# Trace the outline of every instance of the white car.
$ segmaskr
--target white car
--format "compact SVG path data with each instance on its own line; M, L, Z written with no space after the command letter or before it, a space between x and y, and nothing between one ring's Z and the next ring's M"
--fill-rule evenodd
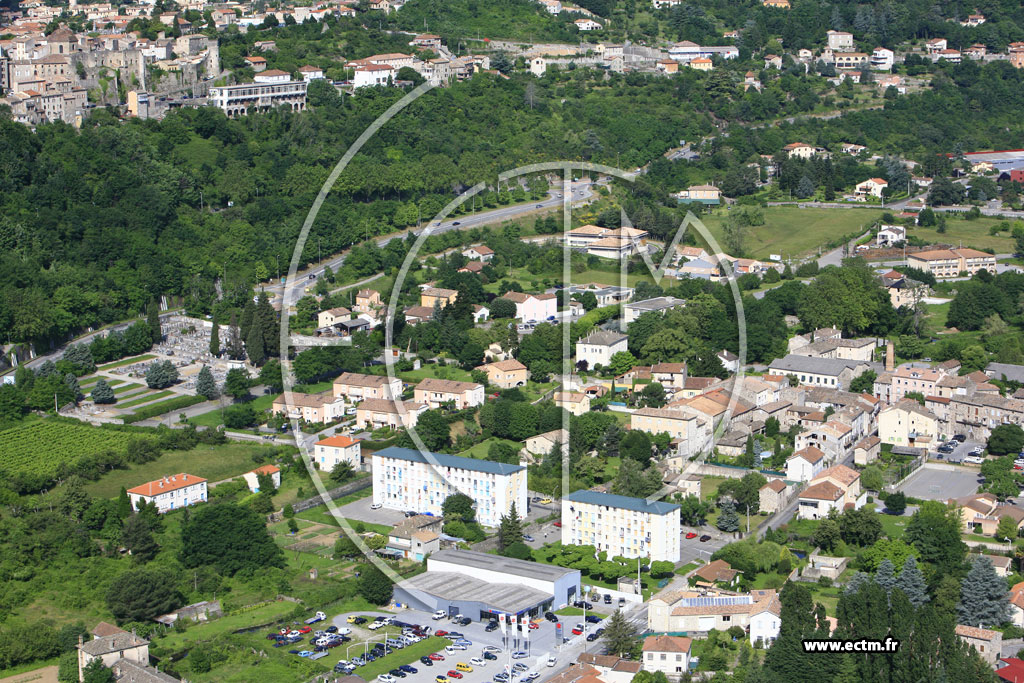
M472 666L483 667L487 664L485 659L478 657L470 659L470 663Z
M511 654L511 659L521 659L526 658L529 656L527 652L523 651L516 651Z
M373 503L369 506L371 510L377 510L382 508L383 507L381 503Z
M524 676L522 680L529 682L533 681L539 678L540 676L539 672L534 671L529 673Z
M501 652L501 649L495 646L491 645L486 645L488 646L483 647L482 651L486 653L486 652L497 653Z
M377 677L378 683L395 683L395 678L389 674L382 674Z
M547 660L547 666L549 667L553 667L556 665L557 661L555 657L554 656L550 656Z
M985 461L983 458L975 456L968 456L963 459L964 463L975 464L981 464Z
M385 622L372 622L374 623L371 623L366 627L370 630L377 630L385 626Z
M348 635L352 633L352 629L345 627L344 627L337 629L336 634L341 635Z
M447 612L443 610L437 610L432 616L432 620L439 620L444 618L447 616Z

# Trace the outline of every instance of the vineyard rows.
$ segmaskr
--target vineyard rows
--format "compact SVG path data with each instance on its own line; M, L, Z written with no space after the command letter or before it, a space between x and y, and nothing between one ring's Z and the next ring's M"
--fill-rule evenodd
M53 476L61 463L73 461L82 456L108 451L122 452L134 434L60 422L42 421L0 432L0 469L13 473Z

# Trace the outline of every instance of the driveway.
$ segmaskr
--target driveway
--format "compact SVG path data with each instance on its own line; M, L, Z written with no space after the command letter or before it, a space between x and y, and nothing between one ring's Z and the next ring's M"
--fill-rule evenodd
M732 539L730 535L717 530L713 530L708 527L696 528L685 527L681 530L680 553L680 560L683 565L696 561L707 563L715 552L725 545L739 539ZM696 538L688 539L684 536L689 532L698 534ZM705 542L699 540L702 535L710 535L711 539Z
M406 518L403 511L391 509L385 507L375 510L369 509L373 501L372 495L338 507L342 516L348 519L389 526L393 526Z

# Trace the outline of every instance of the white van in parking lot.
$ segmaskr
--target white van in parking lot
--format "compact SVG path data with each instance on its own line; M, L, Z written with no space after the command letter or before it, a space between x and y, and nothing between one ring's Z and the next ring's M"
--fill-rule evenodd
M446 654L453 654L459 651L463 651L467 650L467 646L458 643L454 643L445 647Z

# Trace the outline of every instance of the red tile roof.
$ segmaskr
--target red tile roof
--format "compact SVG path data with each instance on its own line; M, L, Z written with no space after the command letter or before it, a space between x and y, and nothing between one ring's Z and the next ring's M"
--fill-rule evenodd
M172 475L131 488L126 492L149 497L201 483L208 481L206 479L185 473Z

